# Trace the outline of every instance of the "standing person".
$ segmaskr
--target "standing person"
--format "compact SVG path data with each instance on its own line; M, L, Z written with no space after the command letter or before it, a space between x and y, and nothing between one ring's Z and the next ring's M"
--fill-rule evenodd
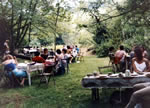
M5 54L9 54L10 53L9 44L9 40L7 40L4 42Z
M76 47L73 47L72 52L72 58L73 56L72 62L76 62L76 58L78 53L77 52Z
M57 75L61 75L65 73L65 68L63 64L65 62L61 59L64 59L64 56L59 48L58 50L57 48L56 53L56 62L58 62L56 66L56 73Z
M75 46L78 54L79 54L80 50L77 45Z

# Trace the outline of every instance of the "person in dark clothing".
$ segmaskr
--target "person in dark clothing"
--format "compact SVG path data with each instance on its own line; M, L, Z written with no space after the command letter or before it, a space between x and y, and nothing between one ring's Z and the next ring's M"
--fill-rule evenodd
M41 55L42 58L46 60L48 57L48 49L46 47L44 50L44 53L42 54Z
M50 49L50 56L53 57L55 56L55 51L54 53L53 49Z
M35 55L36 56L32 58L32 61L39 63L45 63L45 60L40 56L40 52L36 52Z

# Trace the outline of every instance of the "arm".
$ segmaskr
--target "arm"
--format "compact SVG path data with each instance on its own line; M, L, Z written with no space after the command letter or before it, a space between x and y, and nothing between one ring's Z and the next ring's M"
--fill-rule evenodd
M17 66L18 62L16 56L13 56L14 61L15 59L15 63Z
M149 61L146 59L144 59L144 60L146 64L146 69L145 67L144 72L150 72Z

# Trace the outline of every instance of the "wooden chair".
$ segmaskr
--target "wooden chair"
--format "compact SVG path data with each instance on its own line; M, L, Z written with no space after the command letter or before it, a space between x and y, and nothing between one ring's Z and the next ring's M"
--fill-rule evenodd
M83 52L79 52L78 56L77 57L77 61L84 61L84 53Z
M53 81L55 86L55 79L54 79L54 74L56 70L56 63L52 65L46 66L44 70L39 75L40 76L40 83L39 83L39 87L41 85L41 83L46 83L48 85L51 78L53 78ZM46 69L47 68L47 69Z
M98 67L99 73L103 74L102 73L102 69L111 68L113 66L105 66L101 67Z
M105 69L112 68L112 70L115 74L117 71L117 66L114 61L115 61L115 58L113 54L109 54L109 62L108 66L106 66L98 67L99 73L102 73L102 69Z

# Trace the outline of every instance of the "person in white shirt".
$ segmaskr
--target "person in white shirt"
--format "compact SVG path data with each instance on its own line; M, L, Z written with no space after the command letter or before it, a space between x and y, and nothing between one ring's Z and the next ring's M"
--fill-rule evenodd
M141 48L138 46L136 48L135 46L134 53L135 57L132 59L132 63L133 71L139 74L142 74L142 72L146 72L149 71L149 61L145 58L143 57L143 53Z
M132 95L129 102L125 108L135 108L135 106L139 105L143 107L141 108L149 108L150 104L149 99L150 101L150 83L138 83L140 84L135 84L134 87L133 86L135 92ZM135 58L132 59L133 71L134 72L136 72L138 74L143 74L143 72L148 72L150 71L149 64L147 59L143 57L143 53L141 49L141 47L137 46L134 50ZM147 75L148 78L150 75L150 73L148 77Z

